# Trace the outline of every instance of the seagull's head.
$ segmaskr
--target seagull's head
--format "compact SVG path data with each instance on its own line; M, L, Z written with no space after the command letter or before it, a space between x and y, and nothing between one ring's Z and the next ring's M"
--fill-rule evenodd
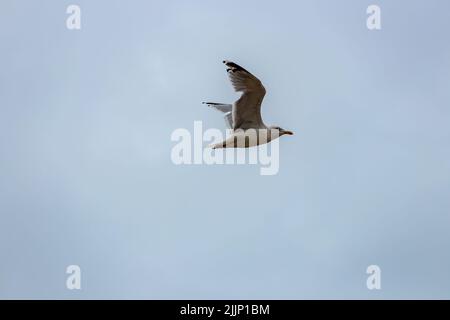
M278 126L272 126L268 129L273 130L279 131L278 132L278 136L281 137L283 135L293 135L294 133L292 131L286 130Z

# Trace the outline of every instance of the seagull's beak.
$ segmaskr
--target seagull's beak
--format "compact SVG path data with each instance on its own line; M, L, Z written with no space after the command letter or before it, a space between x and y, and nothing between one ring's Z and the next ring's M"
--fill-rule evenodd
M284 134L289 135L293 135L295 134L291 131L285 130L287 131L283 131Z

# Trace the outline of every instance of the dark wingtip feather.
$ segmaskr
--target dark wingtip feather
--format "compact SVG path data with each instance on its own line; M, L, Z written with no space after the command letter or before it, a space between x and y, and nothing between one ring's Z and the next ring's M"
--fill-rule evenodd
M235 63L230 61L224 60L223 63L224 63L233 71L243 71L249 73L250 73L249 71L239 65ZM228 69L227 70L228 72Z
M202 102L203 104L214 105L225 105L222 103L208 102Z

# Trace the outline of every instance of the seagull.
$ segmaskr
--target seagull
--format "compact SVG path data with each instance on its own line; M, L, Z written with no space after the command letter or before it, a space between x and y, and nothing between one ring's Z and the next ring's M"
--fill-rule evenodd
M284 135L293 135L292 131L286 130L278 126L266 126L263 121L261 115L261 105L266 92L264 87L260 80L244 68L233 62L224 59L223 63L227 66L227 72L233 87L236 92L242 92L240 98L232 104L228 104L211 102L203 102L203 103L223 113L227 125L232 131L231 135L225 140L219 143L211 145L212 149L221 148L247 148L267 143Z

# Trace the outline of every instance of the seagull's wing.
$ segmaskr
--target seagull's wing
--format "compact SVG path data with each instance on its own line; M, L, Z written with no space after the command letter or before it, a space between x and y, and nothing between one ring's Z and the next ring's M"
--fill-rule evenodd
M214 108L219 111L223 112L224 114L225 121L228 128L233 128L232 113L232 106L231 104L227 104L210 102L203 102L203 104L205 104L210 107Z
M266 91L260 80L239 65L229 61L224 61L224 64L228 67L227 70L230 80L236 92L242 92L241 96L233 105L232 115L233 117L233 129L266 128L262 120L260 109L262 101L265 95Z
M225 113L233 111L232 110L232 105L230 104L219 103L211 102L203 102L203 104L205 104L210 107L217 109L217 110Z

